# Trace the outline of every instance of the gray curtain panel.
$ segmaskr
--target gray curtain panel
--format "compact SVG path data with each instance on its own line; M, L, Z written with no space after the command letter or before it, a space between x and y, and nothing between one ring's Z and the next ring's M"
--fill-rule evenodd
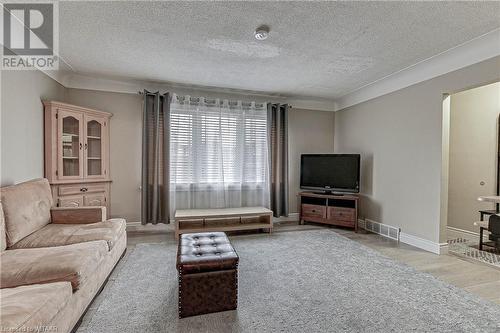
M289 212L289 202L288 204L289 191L288 176L289 172L288 163L288 116L289 106L286 104L276 104L268 103L268 112L269 140L270 146L269 150L270 180L270 199L271 209L275 217L288 216Z
M169 223L169 144L170 100L171 97L169 93L161 95L157 92L151 93L145 90L143 96L144 96L143 107L143 127L142 150L142 194L141 217L141 223L146 224Z

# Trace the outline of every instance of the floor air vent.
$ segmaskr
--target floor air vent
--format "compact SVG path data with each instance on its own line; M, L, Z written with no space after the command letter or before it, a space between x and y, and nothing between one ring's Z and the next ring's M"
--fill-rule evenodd
M364 229L366 230L383 236L389 238L399 241L400 231L400 229L396 227L391 226L380 223L367 219L365 219L364 224Z

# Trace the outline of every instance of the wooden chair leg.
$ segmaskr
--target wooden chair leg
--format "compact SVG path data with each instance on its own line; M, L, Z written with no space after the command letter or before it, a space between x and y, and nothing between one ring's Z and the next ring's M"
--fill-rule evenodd
M484 228L482 227L480 227L480 235L479 246L479 250L483 250L483 238Z

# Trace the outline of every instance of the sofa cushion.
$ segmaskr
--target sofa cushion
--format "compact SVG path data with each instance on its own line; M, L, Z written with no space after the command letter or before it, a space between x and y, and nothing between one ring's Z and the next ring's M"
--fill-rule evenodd
M6 250L0 254L0 288L7 288L24 285L66 281L71 283L73 290L77 290L86 280L92 276L97 269L103 257L107 255L108 247L105 241L97 241L81 243L64 246L30 249L20 249Z
M15 185L1 188L0 193L4 212L7 246L10 247L20 240L47 225L50 221L50 211L53 201L49 184L46 179L38 179Z
M52 319L65 307L72 295L71 284L67 282L54 283L37 285L22 286L15 288L8 288L0 289L0 320L3 332L36 332L38 328L48 327Z
M108 249L111 250L118 239L125 230L126 223L124 219L117 218L108 220L104 222L100 222L88 224L55 224L51 223L15 244L11 249L28 248L34 248L60 246L91 241L98 240L105 240L108 244Z
M5 227L5 222L3 210L3 206L1 202L0 203L0 252L5 250L7 246L6 240Z

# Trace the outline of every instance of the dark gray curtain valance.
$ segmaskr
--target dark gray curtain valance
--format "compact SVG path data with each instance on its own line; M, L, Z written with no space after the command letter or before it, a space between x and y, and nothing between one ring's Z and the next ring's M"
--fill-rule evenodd
M273 104L269 103L268 106L269 141L270 145L269 151L270 161L270 205L275 217L284 216L288 216L289 212L289 206L288 199L289 195L288 172L288 117L289 105L285 104Z
M170 94L168 93L161 95L157 92L151 93L145 90L143 104L143 127L142 150L142 194L141 217L141 223L146 224L169 223L169 148Z

